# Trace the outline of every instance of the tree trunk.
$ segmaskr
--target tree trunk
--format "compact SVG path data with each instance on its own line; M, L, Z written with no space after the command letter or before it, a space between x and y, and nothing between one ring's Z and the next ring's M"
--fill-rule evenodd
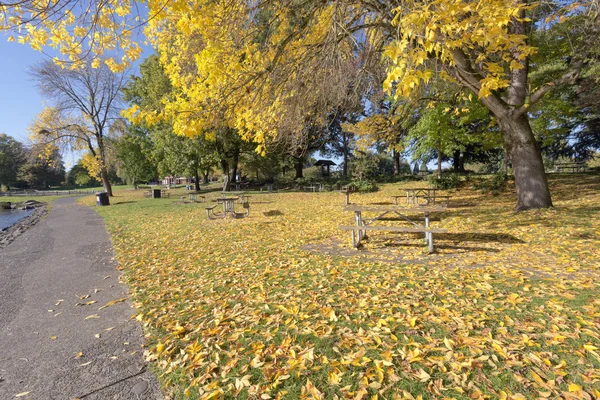
M204 184L208 184L209 182L209 170L206 170L203 175L203 182Z
M343 169L342 173L344 177L348 177L348 172L349 168L348 164L349 160L349 140L348 133L344 131L342 132L343 138Z
M223 159L219 162L221 162L221 166L224 179L223 186L223 191L225 191L226 192L230 190L230 183L229 168L229 164L227 160Z
M460 150L455 150L453 154L452 160L453 168L454 172L459 172L460 166L460 154L461 154Z
M514 119L510 114L497 119L504 138L505 146L508 150L512 161L517 193L517 200L516 211L552 207L552 202L545 172L540 148L532 132L527 115L523 114Z
M237 177L239 158L239 149L236 149L233 155L232 160L232 167L231 182L233 183L237 182Z
M197 168L195 171L195 177L194 175L195 183L195 191L200 191L200 174Z
M101 166L101 177L104 190L108 195L108 196L112 197L113 195L112 191L112 187L109 181L108 176L108 172L105 166Z
M294 179L298 179L303 178L303 158L294 158L295 164L295 170L296 174Z
M504 148L504 155L503 164L504 174L507 175L508 175L509 169L509 152L505 143Z
M395 176L400 175L400 167L401 169L400 162L400 154L397 150L393 149L392 151L393 159L393 165L394 170L393 172Z
M97 140L98 148L100 159L100 171L101 179L103 184L104 190L108 195L109 197L113 197L112 188L108 178L108 172L106 164L105 150L104 145L102 131L96 135Z
M441 145L442 144L438 143L437 150L437 179L441 179L442 177L442 160Z

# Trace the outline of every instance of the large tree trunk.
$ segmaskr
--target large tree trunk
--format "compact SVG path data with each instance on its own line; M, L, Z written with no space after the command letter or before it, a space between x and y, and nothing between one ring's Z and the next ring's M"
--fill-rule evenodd
M296 171L295 179L298 179L303 178L303 166L304 162L303 158L296 158L295 156L294 160L295 164L295 173Z
M101 168L101 178L104 189L105 192L111 197L113 196L111 183L109 182L108 173L106 166L102 165Z
M223 191L226 192L230 190L230 185L229 166L229 162L225 159L221 159L221 166L224 179L223 186Z
M200 174L197 168L195 171L195 177L194 175L195 183L195 191L200 191Z
M239 158L239 149L236 149L233 155L232 160L232 167L231 182L233 183L237 182L237 177Z
M100 159L100 174L104 189L108 196L113 198L112 187L109 181L108 175L108 171L106 163L105 151L102 132L101 134L101 130L96 136L98 146L98 150Z
M400 175L400 167L401 169L400 160L400 154L397 150L393 149L392 151L393 159L393 172L395 176Z
M516 118L509 115L503 118L498 118L499 125L503 134L505 145L509 152L512 162L517 193L517 200L516 211L552 207L552 202L545 172L540 148L533 134L526 114L522 114Z

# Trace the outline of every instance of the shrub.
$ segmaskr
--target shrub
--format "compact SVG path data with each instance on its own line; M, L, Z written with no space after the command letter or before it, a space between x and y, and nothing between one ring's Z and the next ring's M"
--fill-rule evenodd
M452 172L451 174L442 175L441 179L437 179L437 177L433 175L429 176L429 181L435 188L442 189L451 189L458 188L461 184L461 176Z
M379 189L375 182L368 180L356 180L351 182L351 185L355 186L358 192L362 193L373 192L378 191Z
M506 183L508 180L508 176L503 173L499 173L494 175L490 178L484 178L474 184L475 189L479 190L485 193L490 193L495 196L498 195L506 190Z

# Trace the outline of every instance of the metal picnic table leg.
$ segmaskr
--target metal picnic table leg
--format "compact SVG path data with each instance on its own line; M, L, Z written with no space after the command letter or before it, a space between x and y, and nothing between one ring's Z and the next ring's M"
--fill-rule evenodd
M431 232L427 232L426 231L425 236L428 246L428 250L430 253L433 252L433 245L432 234ZM423 214L425 214L425 229L429 229L429 212L427 211Z

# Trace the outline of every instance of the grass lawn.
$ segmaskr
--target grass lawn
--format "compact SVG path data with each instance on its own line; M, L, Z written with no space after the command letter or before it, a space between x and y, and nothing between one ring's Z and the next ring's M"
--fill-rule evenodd
M600 180L597 174L570 174L549 176L555 208L514 214L514 190L493 198L468 187L450 191L451 205L432 226L446 228L449 233L433 235L439 252L428 256L422 235L373 232L360 252L351 248L350 235L337 227L352 224L353 214L342 211L343 193L252 193L250 216L244 219L207 220L204 204L181 203L182 188L172 191L171 199L144 199L143 190L117 192L109 207L97 207L111 231L118 260L147 334L147 351L170 398L242 398L461 399L600 398ZM377 193L351 195L351 201L358 204L391 203L393 194L403 194L402 187L420 187L423 183L387 184ZM81 201L92 206L96 199L89 197ZM208 200L220 196L214 191Z

